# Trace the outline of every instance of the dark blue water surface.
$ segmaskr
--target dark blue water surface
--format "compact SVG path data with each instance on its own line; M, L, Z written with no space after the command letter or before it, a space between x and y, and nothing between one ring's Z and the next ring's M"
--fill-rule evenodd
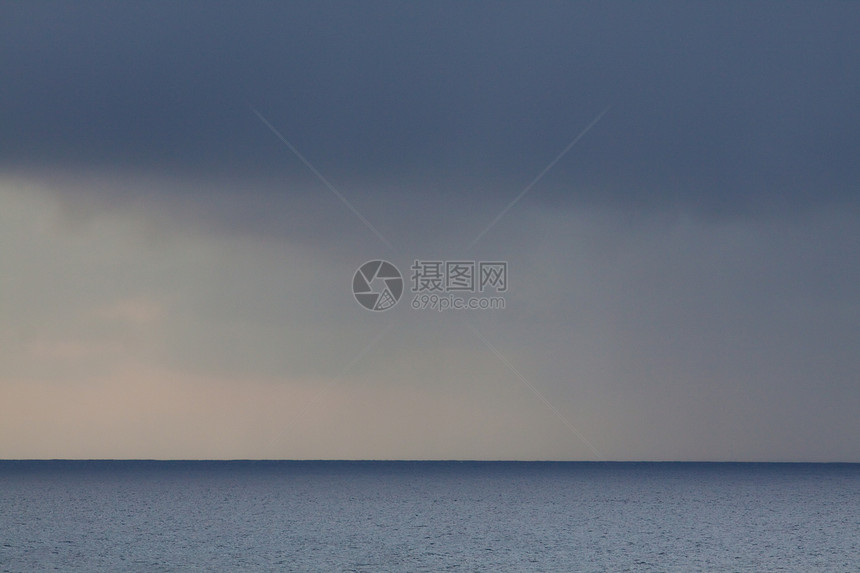
M0 461L0 571L570 571L860 571L860 464L555 463L479 462L318 462Z

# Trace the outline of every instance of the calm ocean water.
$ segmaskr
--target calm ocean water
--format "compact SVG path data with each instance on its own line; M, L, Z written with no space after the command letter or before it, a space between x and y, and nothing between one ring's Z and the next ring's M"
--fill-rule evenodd
M0 462L0 570L5 571L435 571L860 571L860 465L832 464L559 463L455 462L228 462L74 461L14 462Z

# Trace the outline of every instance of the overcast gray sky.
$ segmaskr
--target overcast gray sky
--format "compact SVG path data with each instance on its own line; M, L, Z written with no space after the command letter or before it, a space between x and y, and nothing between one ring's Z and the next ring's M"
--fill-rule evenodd
M860 93L860 7L855 3L268 3L0 3L0 458L347 458L860 461ZM415 261L507 261L509 280L502 310L414 310L409 269ZM404 274L405 292L396 306L383 312L366 311L352 296L353 275L363 262L388 259Z

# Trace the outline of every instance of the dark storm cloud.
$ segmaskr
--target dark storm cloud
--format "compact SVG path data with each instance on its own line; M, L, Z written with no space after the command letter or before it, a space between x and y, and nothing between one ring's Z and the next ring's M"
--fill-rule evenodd
M0 22L0 72L2 76L0 155L3 167L27 169L54 167L250 175L307 174L305 168L248 109L253 104L332 180L471 177L495 188L500 200L513 197L608 104L614 106L598 126L547 176L538 200L556 202L566 198L623 208L676 204L710 213L783 208L853 198L860 171L855 160L860 146L858 5L854 4L528 4L518 5L439 3L417 6L395 3L315 3L282 5L255 3L25 3L4 5Z

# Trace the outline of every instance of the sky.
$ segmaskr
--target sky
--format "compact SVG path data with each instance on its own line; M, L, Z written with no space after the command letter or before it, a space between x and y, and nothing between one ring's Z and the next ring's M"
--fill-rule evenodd
M860 4L831 2L691 3L104 2L0 3L0 458L674 460L860 462L860 65ZM421 290L415 277L438 263L505 263L507 283L488 284L485 291ZM355 274L365 261L387 260L401 272L403 291L395 306L369 311L353 296ZM455 300L500 301L504 308L438 310L421 304ZM388 282L371 276L368 287L380 294Z

